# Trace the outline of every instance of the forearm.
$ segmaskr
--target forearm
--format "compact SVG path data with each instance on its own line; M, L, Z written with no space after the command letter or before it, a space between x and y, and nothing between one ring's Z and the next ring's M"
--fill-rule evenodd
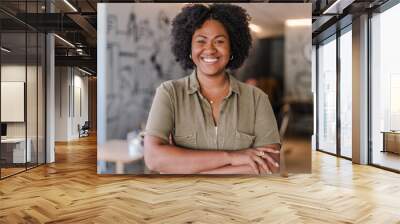
M281 147L281 144L276 143L274 144L270 144L265 146L265 147L269 147L275 149L276 151L280 151Z
M168 144L162 145L151 145L146 147L145 154L145 160L150 169L163 173L168 174L188 174L199 173L203 171L210 170L225 166L230 164L230 161L228 153L224 151L217 151L195 150L187 149Z
M255 173L251 166L247 165L242 165L236 166L228 165L226 166L206 171L200 172L200 174L255 174Z

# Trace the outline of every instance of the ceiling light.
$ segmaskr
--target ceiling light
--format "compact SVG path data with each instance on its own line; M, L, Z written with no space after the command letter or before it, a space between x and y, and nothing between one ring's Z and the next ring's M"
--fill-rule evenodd
M1 51L3 51L7 53L10 53L12 51L4 47L1 47L1 49L0 47Z
M251 30L252 31L258 33L262 31L261 27L252 23L251 24L250 22L249 27Z
M64 0L64 1L74 12L78 12L78 10L69 2L67 1L69 0Z
M74 45L70 42L60 36L56 34L53 35L68 45L73 48L75 48L75 45Z
M289 19L285 21L286 25L289 26L311 26L312 24L312 20L310 19Z
M89 72L78 67L78 71L79 70L84 73L90 76L91 76L93 75Z

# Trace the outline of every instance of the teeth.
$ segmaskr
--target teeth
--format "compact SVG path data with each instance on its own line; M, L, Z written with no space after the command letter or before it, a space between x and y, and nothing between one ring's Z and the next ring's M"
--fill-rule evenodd
M216 62L218 59L216 58L203 58L204 61L208 63Z

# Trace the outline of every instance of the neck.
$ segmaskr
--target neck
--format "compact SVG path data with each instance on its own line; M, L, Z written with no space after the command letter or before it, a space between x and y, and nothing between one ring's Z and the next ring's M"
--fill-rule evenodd
M211 89L220 89L224 87L225 87L226 83L228 80L227 75L226 77L225 72L221 72L220 74L210 76L202 74L197 73L197 77L200 85L202 88Z

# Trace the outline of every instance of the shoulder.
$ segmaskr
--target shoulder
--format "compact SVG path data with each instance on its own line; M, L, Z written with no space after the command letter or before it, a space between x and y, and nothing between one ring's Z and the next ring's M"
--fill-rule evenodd
M157 88L164 91L165 91L170 94L173 94L174 92L181 91L187 89L188 77L187 75L186 77L185 77L178 79L165 81Z
M239 100L241 105L245 105L249 107L249 108L253 108L255 109L259 107L259 106L266 105L270 104L268 96L264 91L259 88L255 86L251 85L238 81L239 95Z
M163 92L170 98L171 102L176 102L181 100L184 96L188 95L189 77L190 76L187 76L182 78L173 80L169 80L164 82L158 87L157 92Z

